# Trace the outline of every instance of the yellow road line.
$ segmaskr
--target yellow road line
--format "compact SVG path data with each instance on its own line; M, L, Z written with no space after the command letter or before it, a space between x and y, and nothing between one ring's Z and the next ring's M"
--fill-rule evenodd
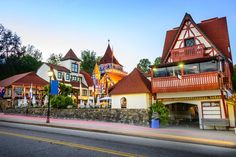
M30 136L21 134L14 133L2 131L0 131L0 134L14 136L29 139L44 142L55 144L62 145L75 148L85 149L87 150L100 152L110 154L126 157L135 157L139 156L140 157L145 157L140 155L128 153L114 150L103 148L96 147L92 146L90 146L74 143L63 141L51 139L39 137Z

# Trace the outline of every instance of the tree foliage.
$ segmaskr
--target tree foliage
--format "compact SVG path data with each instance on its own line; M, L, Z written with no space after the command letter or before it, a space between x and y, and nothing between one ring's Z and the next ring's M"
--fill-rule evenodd
M169 122L169 112L168 108L166 108L164 104L160 101L156 101L156 103L153 103L149 109L149 116L150 120L153 118L158 118L160 119L160 123L164 125L168 124ZM159 117L153 117L154 114L152 113L158 113Z
M1 24L0 25L0 54L1 58L7 58L12 55L17 56L19 56L18 57L22 55L21 46L21 42L20 38L16 33L12 33L12 31L7 29Z
M154 65L156 66L160 64L161 64L162 57L157 57L154 61Z
M93 71L93 70L97 60L96 56L96 52L88 50L85 50L81 52L81 60L82 58L81 66L81 70L83 70L90 74L91 76Z
M232 77L233 88L236 93L236 65L234 65L234 73Z
M28 46L23 46L21 49L21 50L24 55L28 55L36 59L37 61L41 61L42 59L42 52L34 47L33 45L26 45Z
M29 72L31 71L35 71L41 66L42 52L41 52L37 49L35 49L33 45L23 46L21 44L20 36L19 38L14 32L13 34L11 30L6 29L3 25L0 24L0 70L1 68L0 76L0 80L4 79L11 76L21 73Z
M47 60L48 63L55 64L56 65L60 63L58 62L60 62L62 58L62 54L61 53L59 54L55 54L53 52Z
M150 64L151 66L151 61L150 63L149 59L145 58L143 59L141 59L138 64L137 66L145 73L148 72L149 68Z

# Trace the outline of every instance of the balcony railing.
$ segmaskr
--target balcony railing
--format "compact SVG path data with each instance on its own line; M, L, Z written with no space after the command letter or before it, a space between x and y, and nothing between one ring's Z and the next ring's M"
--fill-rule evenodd
M171 53L172 58L173 62L183 61L184 60L193 59L197 58L204 57L205 46L203 44L199 44L199 45L192 46L190 47L186 47L172 50Z
M180 79L176 77L170 76L172 77L165 77L153 78L152 81L152 91L155 93L177 92L193 91L210 90L218 89L220 88L219 83L220 85L219 81L218 72L205 72L207 73L193 74L185 75Z

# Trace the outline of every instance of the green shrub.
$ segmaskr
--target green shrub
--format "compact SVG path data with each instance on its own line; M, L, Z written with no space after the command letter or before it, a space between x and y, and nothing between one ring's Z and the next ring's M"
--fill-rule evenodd
M66 108L65 97L60 95L56 96L53 96L51 100L51 106L54 108L63 109L61 108Z
M163 125L167 125L169 122L169 112L168 108L166 108L164 104L160 101L156 101L156 103L152 104L149 110L149 120L151 121L153 115L156 115L152 113L158 113L160 121L161 124ZM153 118L155 118L154 116Z
M75 103L74 105L73 100L71 97L67 96L66 98L65 96L65 100L66 108L68 108L68 106L71 106L72 108L75 107Z

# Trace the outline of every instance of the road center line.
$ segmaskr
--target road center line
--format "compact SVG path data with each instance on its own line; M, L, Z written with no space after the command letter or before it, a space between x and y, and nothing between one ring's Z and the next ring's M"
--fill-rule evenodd
M1 131L0 130L0 134L14 136L29 139L38 141L42 142L46 142L48 143L61 145L76 148L85 149L87 150L100 152L110 154L126 157L143 157L145 156L134 154L128 153L114 150L110 149L102 148L91 146L84 145L80 144L74 143L58 140L51 139L39 137L37 137L26 135L16 133Z

